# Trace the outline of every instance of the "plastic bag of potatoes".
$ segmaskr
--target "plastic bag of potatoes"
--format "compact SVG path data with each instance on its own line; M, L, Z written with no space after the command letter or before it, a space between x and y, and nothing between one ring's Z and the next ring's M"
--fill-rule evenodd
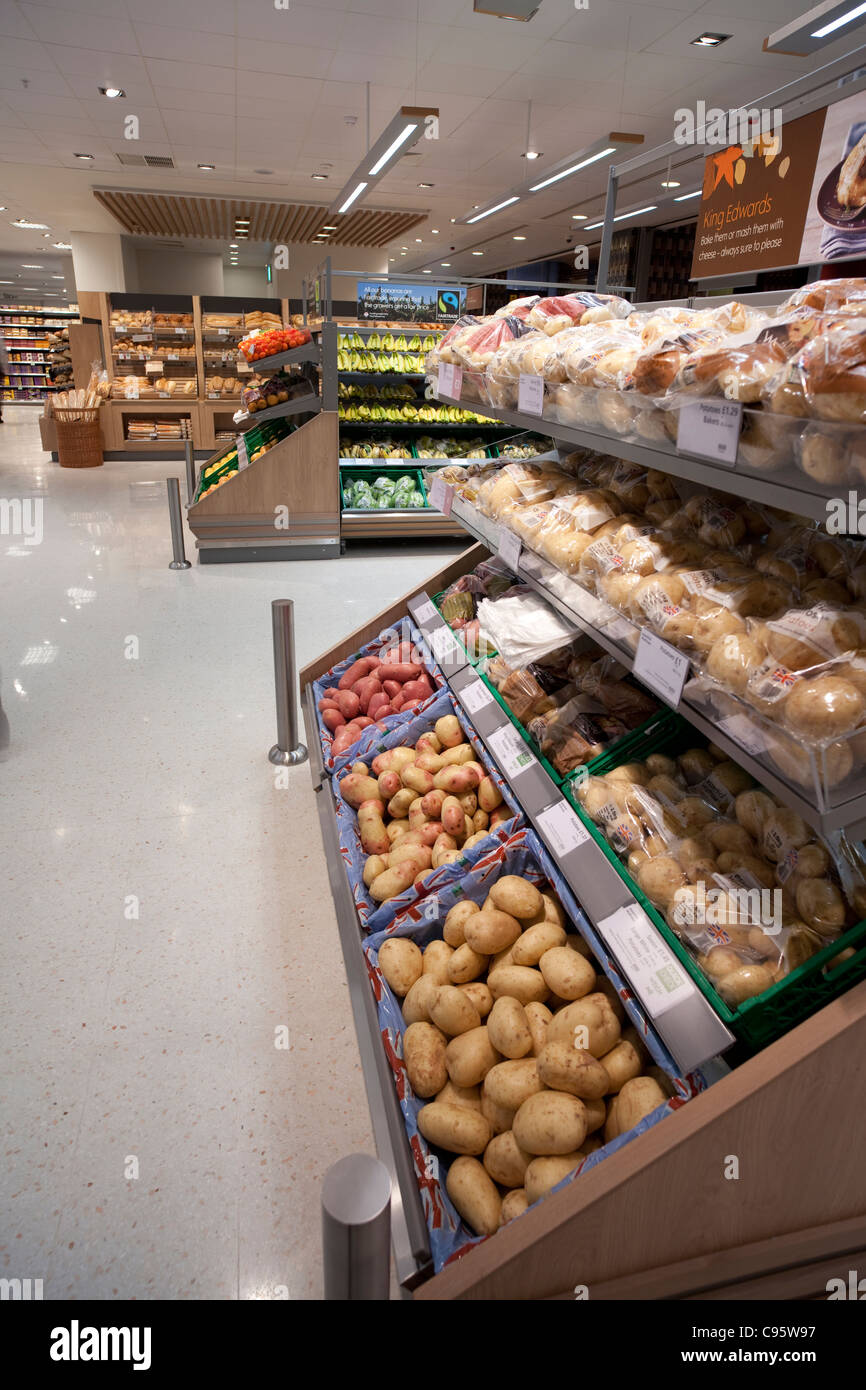
M733 1008L764 991L856 922L866 910L866 878L862 855L841 835L834 844L819 839L800 817L753 784L748 774L711 748L693 748L674 756L660 752L587 779L574 789L584 811L602 830L644 894L691 951L726 1003Z

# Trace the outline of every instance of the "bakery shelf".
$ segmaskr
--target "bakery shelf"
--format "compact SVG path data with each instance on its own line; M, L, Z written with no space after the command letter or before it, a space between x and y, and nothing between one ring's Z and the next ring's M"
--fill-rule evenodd
M854 789L837 800L823 796L821 787L806 790L787 781L766 755L767 731L777 740L787 738L794 746L794 740L777 726L770 725L746 704L714 687L710 692L699 675L686 683L677 711L785 804L800 814L805 821L824 836L844 827L854 839L866 838L866 782L862 768L855 772ZM542 557L522 548L516 569L519 576L579 631L589 636L632 673L641 629L623 614L589 592ZM474 538L498 553L501 527L458 496L454 497L451 514ZM808 756L801 747L800 758Z
M588 448L684 479L702 486L735 493L750 500L793 512L816 521L827 521L827 498L839 495L839 486L834 490L820 491L811 486L808 476L791 467L784 474L785 481L773 481L781 475L744 471L741 467L727 468L693 454L678 453L672 443L670 450L609 433L564 424L556 419L500 409L482 402L440 395L438 399L444 404L474 411L516 429L539 431L572 446ZM820 422L802 421L807 425Z

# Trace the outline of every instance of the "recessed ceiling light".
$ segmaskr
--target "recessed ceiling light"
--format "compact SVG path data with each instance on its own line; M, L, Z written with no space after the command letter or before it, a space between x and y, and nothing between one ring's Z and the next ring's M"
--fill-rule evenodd
M56 249L71 250L72 248L70 243L61 242L52 243Z
M572 220L576 220L585 221L587 220L588 215L584 214L572 214Z
M87 160L91 160L95 157L89 153L84 153L74 152L74 156L76 159Z
M543 151L527 150L522 157L528 160L535 160L541 157Z
M201 170L206 171L214 171L216 167L212 164L204 163L199 163L197 167Z
M668 179L663 181L662 181L660 186L664 188L675 188L681 186L680 181Z
M449 219L451 223L455 223L457 218L453 217Z
M98 88L99 92L106 97L110 99L115 99L121 97L125 97L126 93L123 89L112 86Z
M525 241L527 236L523 235L514 235L512 239L516 241Z
M236 216L235 221L236 225L249 225L250 219L243 217Z
M21 263L22 268L37 269L42 269L45 267L43 265L34 263Z
M416 236L415 241L416 243L420 243L422 242L422 238Z
M238 248L238 243L231 243L230 245L230 249L233 250L237 250Z
M449 262L442 262L439 264L443 267L448 267L452 264Z
M422 273L429 274L433 272L429 269L423 269Z
M519 195L512 195L490 208L478 213L474 217L467 219L467 224L471 225L476 222L483 219L512 204L519 201Z
M431 183L427 182L419 182L417 186L424 189L429 189L435 186Z
M311 177L315 180L327 180L328 176L327 174L318 173L314 173Z
M46 230L49 224L44 224L33 222L23 218L13 221L12 225L21 228L27 229Z
M403 256L404 256L408 253L405 251L401 251L400 255Z
M322 230L331 232L337 230L337 227L332 225L325 225Z
M52 275L51 278L55 280L63 280L65 277L62 275Z
M732 36L728 34L709 32L705 32L700 35L694 40L690 41L691 45L708 47L717 46L727 40Z
M5 280L0 280L0 284L8 284L10 285L15 283L11 280L7 280L3 279Z
M0 205L0 211L4 211L8 209L7 208L6 205Z
M431 228L431 234L439 234L439 229L435 228Z
M484 254L483 251L479 250L475 250L471 252L473 256L480 256Z
M700 195L702 191L700 188L689 193L675 197L673 201L684 201Z

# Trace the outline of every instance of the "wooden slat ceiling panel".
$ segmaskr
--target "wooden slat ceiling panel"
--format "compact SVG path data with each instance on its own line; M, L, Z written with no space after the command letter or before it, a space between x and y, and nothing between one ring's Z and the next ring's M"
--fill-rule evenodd
M122 190L94 189L94 196L119 223L127 233L146 236L218 239L232 239L236 217L250 218L249 240L294 243L311 242L327 219L327 209L316 204L281 202L261 202ZM362 208L335 218L336 231L327 239L330 244L383 247L417 226L427 214L415 211Z

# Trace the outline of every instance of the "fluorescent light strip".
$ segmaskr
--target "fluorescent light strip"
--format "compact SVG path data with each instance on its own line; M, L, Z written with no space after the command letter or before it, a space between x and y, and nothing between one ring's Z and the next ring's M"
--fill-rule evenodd
M866 2L857 6L851 10L817 30L812 32L811 37L822 38L835 31L850 22L866 13Z
M364 191L368 185L366 181L358 184L354 190L338 210L339 213L345 213L351 205L360 195Z
M615 152L616 147L608 147L576 164L530 187L530 192L538 191L582 169Z
M516 195L504 200L491 208L477 214L473 217L467 220L467 224L471 224L483 219L504 208L518 201L520 196Z
M396 152L408 139L412 133L418 129L418 124L413 122L407 125L387 150L383 153L369 172L370 177L377 175ZM366 187L365 183L362 187Z
M657 209L657 205L647 205L647 206L625 213L619 215L613 218L613 222L617 222ZM602 220L593 224L589 224L582 230L592 230L604 226L604 218Z
M700 195L702 190L698 189L686 194L677 196L672 200L676 202L684 201Z

